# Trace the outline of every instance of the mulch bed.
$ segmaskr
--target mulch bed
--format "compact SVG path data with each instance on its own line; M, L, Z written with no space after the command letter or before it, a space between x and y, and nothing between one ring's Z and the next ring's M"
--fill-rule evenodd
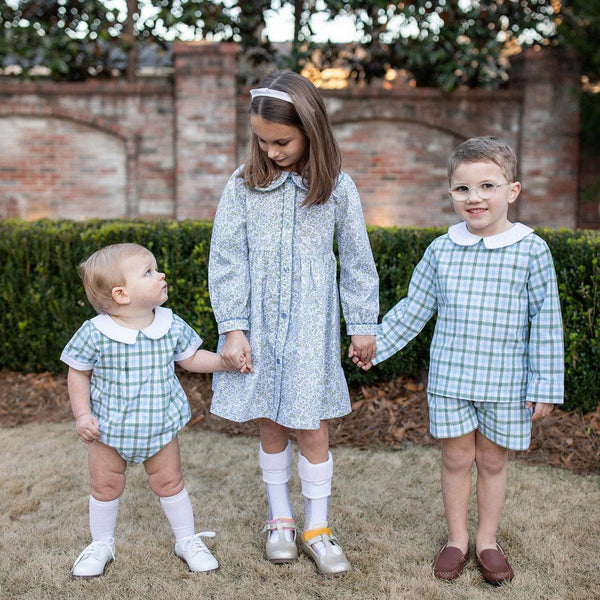
M347 446L362 449L382 447L401 448L406 442L436 447L440 444L429 435L425 385L402 377L395 381L351 390L353 412L346 417L334 420L330 426L331 446ZM595 411L586 415L555 409L550 415L534 424L531 447L527 452L512 453L516 459L559 467L581 474L600 474L600 405ZM0 370L0 426L11 427L31 423L55 422L71 419L65 376L46 373L26 374ZM211 415L209 409L211 396L210 377L182 372L178 375L191 403L192 418L188 427L231 434L258 435L257 427L254 423L236 424Z

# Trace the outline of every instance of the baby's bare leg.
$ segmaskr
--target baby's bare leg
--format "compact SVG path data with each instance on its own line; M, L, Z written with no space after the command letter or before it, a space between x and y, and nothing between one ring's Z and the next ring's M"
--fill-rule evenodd
M98 441L95 441L88 445L88 462L91 484L91 494L96 500L105 501L111 501L120 497L125 487L125 474L127 463L119 454L115 449Z
M175 438L154 455L145 461L144 465L148 478L150 487L155 494L162 498L173 496L178 493L183 489L184 485L183 477L181 471L181 462L179 445L177 436Z

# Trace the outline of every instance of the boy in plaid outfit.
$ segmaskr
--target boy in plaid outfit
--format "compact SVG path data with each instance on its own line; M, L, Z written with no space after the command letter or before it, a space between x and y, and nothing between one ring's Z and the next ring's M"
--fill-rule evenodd
M98 250L79 267L88 300L99 314L82 325L63 350L61 360L69 366L68 389L78 437L87 444L91 486L89 502L89 519L92 542L78 557L71 572L74 577L95 577L103 574L105 565L115 557L114 532L120 495L124 491L126 464L143 462L151 488L159 498L176 538L174 553L186 562L190 571L210 572L218 568L218 563L202 541L201 536L214 537L214 532L195 533L192 506L181 473L177 433L191 419L189 404L174 370L175 361L188 371L206 373L226 370L220 354L199 349L202 341L193 329L169 309L160 307L168 298L165 275L157 271L156 260L149 250L136 244L114 244ZM240 372L246 372L242 357Z
M434 558L434 576L449 581L459 576L468 558L470 545L467 518L473 462L477 468L478 527L474 541L474 554L484 579L495 586L512 580L514 573L495 538L505 498L508 450L523 450L529 447L532 421L543 417L563 401L564 356L562 323L555 270L547 244L525 225L508 221L508 208L518 197L522 186L516 179L516 157L508 145L496 137L471 138L457 147L448 161L449 191L456 214L464 221L449 228L448 233L431 242L413 273L407 296L384 316L377 338L377 353L371 364L352 359L365 370L393 355L417 335L436 312L437 320L431 347L428 398L431 434L442 441L441 484L449 538Z

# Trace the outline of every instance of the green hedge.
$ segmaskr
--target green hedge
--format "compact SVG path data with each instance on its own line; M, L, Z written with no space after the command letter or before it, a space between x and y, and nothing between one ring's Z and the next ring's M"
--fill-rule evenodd
M217 335L207 289L207 272L211 223L200 221L47 221L28 222L13 220L0 221L0 296L2 300L0 315L0 368L27 372L38 371L65 372L65 367L59 360L61 349L83 321L93 316L75 267L96 249L110 243L128 241L140 243L153 250L161 270L166 273L170 289L169 306L199 332L208 348L215 348ZM566 371L566 407L588 411L595 408L600 397L600 333L598 325L600 304L600 233L541 230L536 232L547 241L552 251L556 265L565 325ZM380 298L382 315L405 295L412 271L428 244L446 229L370 228L369 233L380 277ZM433 330L432 323L401 352L367 373L360 371L344 357L344 364L350 384L365 384L390 379L400 375L417 376L427 367L429 344Z

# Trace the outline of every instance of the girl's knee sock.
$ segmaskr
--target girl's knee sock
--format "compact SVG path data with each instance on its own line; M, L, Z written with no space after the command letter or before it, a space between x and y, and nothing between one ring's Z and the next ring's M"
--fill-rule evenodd
M333 461L330 451L326 462L315 464L311 463L300 453L298 460L298 473L301 480L303 495L305 499L305 514L304 531L328 526L328 512L333 473ZM312 545L313 550L320 555L325 554L326 548L320 541ZM332 551L337 552L337 546L332 546Z
M178 493L169 497L160 497L161 506L172 528L177 542L183 539L194 535L195 529L193 510L191 502L186 488L185 487Z
M327 526L328 518L329 497L331 493L331 489L333 473L333 462L331 453L329 452L327 461L322 463L315 464L311 463L300 453L298 460L298 473L301 480L302 488L302 492L305 499L305 521L304 530Z
M89 501L89 523L92 540L110 542L114 539L114 533L119 505L119 498L109 501L101 501L96 499L90 494Z
M282 452L273 454L265 453L261 445L259 449L259 463L262 470L263 480L265 484L269 508L269 519L280 518L293 518L293 512L291 508L289 497L288 483L291 473L292 450L290 441ZM285 534L291 541L293 534L290 530L286 529ZM271 539L278 535L277 531L272 531L271 535Z

